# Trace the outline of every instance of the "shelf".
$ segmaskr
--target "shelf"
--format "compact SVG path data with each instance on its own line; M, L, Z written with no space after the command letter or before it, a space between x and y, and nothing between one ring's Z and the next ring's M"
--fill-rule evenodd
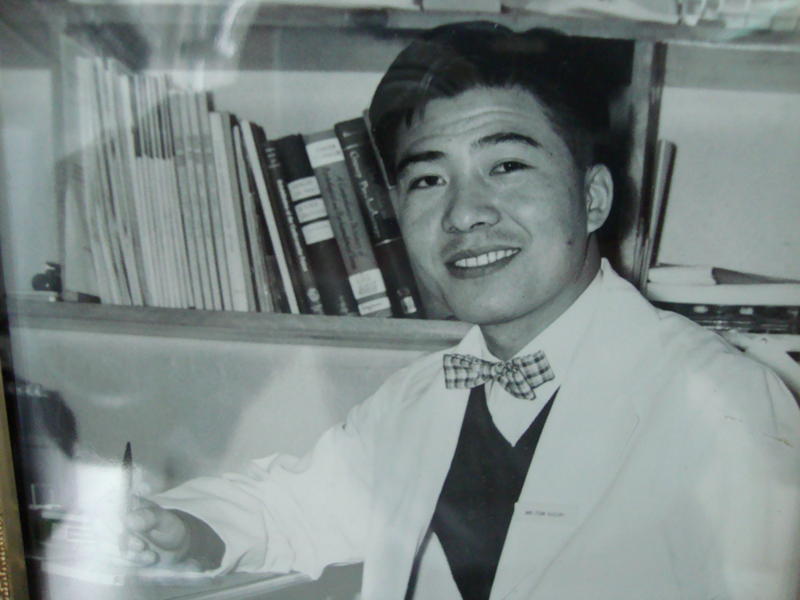
M136 69L203 70L363 71L381 73L419 31L450 22L490 19L520 31L536 27L555 29L579 36L669 44L666 86L800 92L800 69L796 68L800 46L800 32L724 28L712 25L688 26L634 21L607 17L597 19L547 15L524 11L485 13L457 11L429 12L388 8L321 7L274 3L225 3L198 0L194 2L92 2L63 4L58 18L72 34L95 43ZM234 6L244 7L238 14L229 10Z
M636 21L609 17L595 19L565 16L556 16L520 10L498 13L458 11L443 11L427 12L415 9L328 7L262 2L255 13L242 20L247 26L286 27L358 28L376 30L417 31L452 22L485 19L498 22L517 30L539 27L558 29L570 34L594 37L670 42L728 44L754 48L779 45L800 49L800 33L795 30L784 31L736 29L710 25L688 26ZM227 9L234 4L201 2L187 3L152 2L142 3L124 1L109 3L97 2L71 3L67 18L74 26L87 22L122 24L136 22L146 28L179 25L185 28L207 28L212 17L222 22L222 15L227 12L229 20L233 15Z
M553 16L524 11L489 13L454 11L425 12L418 9L323 7L275 3L231 3L200 0L189 2L70 2L42 4L34 1L27 10L21 0L9 0L11 8L0 9L0 18L16 30L29 32L28 45L41 48L42 20L48 20L50 30L62 28L83 39L90 40L136 69L220 70L351 71L383 72L401 49L421 30L456 21L490 19L520 31L541 26L580 36L668 43L667 86L800 92L800 69L796 69L800 47L800 31L742 30L710 25L691 27L605 17L601 19ZM6 59L26 67L26 53L5 52ZM242 9L237 14L229 10L237 5Z
M8 301L9 326L13 329L41 329L111 334L245 342L373 348L431 351L448 347L457 343L470 326L465 323L450 321L274 314L131 307L80 303L33 301Z

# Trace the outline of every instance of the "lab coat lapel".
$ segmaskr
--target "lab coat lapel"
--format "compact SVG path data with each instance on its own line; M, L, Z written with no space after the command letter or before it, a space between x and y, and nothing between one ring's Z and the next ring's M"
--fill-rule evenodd
M611 272L606 271L603 292L594 318L563 381L539 442L511 522L491 594L492 600L506 598L524 579L529 591L583 522L608 488L619 469L639 420L637 402L642 386L652 374L637 369L638 358L651 349L652 341L638 332L648 329L639 327L644 319L652 319L652 309Z
M404 458L403 473L397 473L396 483L388 491L390 497L385 499L390 507L386 512L386 520L381 531L376 529L372 538L373 550L367 555L379 555L381 559L375 569L364 569L363 598L403 598L417 552L424 539L455 451L469 394L467 389L446 389L441 371L427 385L420 395L416 409L410 412L410 418L415 422L410 426L421 431L418 452ZM474 354L473 344L478 330L472 329L454 351ZM399 427L399 431L407 431L407 427Z

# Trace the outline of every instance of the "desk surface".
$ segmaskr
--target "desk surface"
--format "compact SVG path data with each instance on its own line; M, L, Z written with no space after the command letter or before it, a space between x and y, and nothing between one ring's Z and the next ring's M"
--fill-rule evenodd
M91 598L97 600L243 600L261 598L288 587L309 582L309 578L299 574L272 575L268 574L235 574L213 578L171 579L155 580L130 576L123 581L119 580L114 583L105 583L100 581L64 575L49 569L42 573L39 579L41 590L41 597L46 600L75 600Z
M336 600L350 600L356 596L360 585L360 565L329 568L319 580L314 581L305 575L297 573L281 574L261 574L237 573L216 577L195 576L191 577L139 577L131 575L111 581L88 573L77 576L59 569L56 564L46 564L37 570L37 597L47 600L151 600L250 600L269 598L273 600L309 600L329 598Z

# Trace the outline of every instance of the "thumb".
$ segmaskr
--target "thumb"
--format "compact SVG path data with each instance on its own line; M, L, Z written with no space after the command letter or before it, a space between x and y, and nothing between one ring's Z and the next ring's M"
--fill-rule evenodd
M175 550L185 545L188 529L183 521L175 512L167 510L153 502L142 498L136 498L136 507L127 515L126 522L129 528L134 532L144 536L154 544L165 550Z

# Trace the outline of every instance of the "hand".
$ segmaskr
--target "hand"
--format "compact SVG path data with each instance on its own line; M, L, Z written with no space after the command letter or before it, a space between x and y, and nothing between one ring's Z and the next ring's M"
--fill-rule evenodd
M136 566L145 567L155 566L179 570L201 570L196 561L188 558L191 540L190 528L176 512L167 510L148 500L137 498L133 509L126 515L125 524L127 533L121 543L123 556Z

